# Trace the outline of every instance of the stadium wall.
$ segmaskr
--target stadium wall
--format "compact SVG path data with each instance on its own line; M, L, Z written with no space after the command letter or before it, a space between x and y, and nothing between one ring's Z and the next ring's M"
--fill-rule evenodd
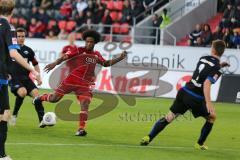
M110 69L108 68L102 68L98 67L98 71L95 91L100 92L106 92L140 96L174 98L178 89L188 81L191 77L192 73L196 66L196 64L200 57L209 54L210 50L209 48L178 47L164 46L165 47L150 45L143 45L123 43L100 43L96 45L95 49L101 52L104 58L109 59L123 50L127 50L129 52L127 61ZM67 41L62 41L58 40L54 41L50 40L32 39L28 39L26 44L31 47L32 47L36 54L36 57L39 61L41 72L46 64L50 63L57 59L63 47L68 44ZM239 50L228 49L222 59L231 63L231 67L223 71L226 73L240 74L240 57ZM52 88L49 84L52 80L50 76L53 71L47 74L42 72L43 84L41 87L47 89ZM212 93L212 100L216 101L221 82L220 78L217 84L213 85ZM158 69L151 67L157 64L165 66L165 68ZM78 40L77 45L84 46L84 42ZM124 80L120 81L118 80L123 77L128 77Z
M239 103L240 103L240 75L223 75L221 83L219 93L217 100L217 101L222 102Z

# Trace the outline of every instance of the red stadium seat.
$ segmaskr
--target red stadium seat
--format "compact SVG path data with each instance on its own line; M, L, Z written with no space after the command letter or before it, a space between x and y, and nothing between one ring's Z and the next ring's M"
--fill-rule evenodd
M120 24L118 23L113 23L112 28L113 26L113 33L115 33L119 34L120 32Z
M129 29L130 27L128 23L124 23L121 25L120 32L123 34L128 34L129 33Z
M122 11L123 7L123 1L119 0L117 1L115 1L114 4L114 9L120 11Z
M130 36L126 36L128 37L124 37L122 40L122 42L126 42L131 43L132 39L132 37Z
M66 25L66 30L70 32L73 31L73 30L76 26L76 22L74 21L68 21Z
M60 29L64 29L65 31L67 22L68 21L62 20L58 22L58 26Z
M19 21L19 25L23 25L23 26L27 25L27 20L26 20L23 18L19 18L18 23Z
M107 1L107 9L112 10L114 9L114 5L113 1L109 1L108 3Z
M13 24L17 24L18 22L18 18L13 17L10 19L10 23Z
M56 22L55 20L50 20L48 23L47 29L51 29Z
M118 12L118 21L121 21L122 17L122 12Z
M113 21L118 21L118 12L112 11L110 14L111 17Z

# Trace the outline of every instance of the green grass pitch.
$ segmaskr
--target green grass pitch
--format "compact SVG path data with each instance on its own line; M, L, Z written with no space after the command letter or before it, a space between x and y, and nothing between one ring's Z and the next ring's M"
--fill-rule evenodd
M111 112L105 115L89 121L87 125L87 129L88 133L87 137L75 137L74 134L78 126L78 122L69 122L58 120L56 126L42 129L38 128L38 124L37 117L30 98L26 98L24 103L20 111L16 127L9 126L9 131L7 143L7 153L15 160L74 160L79 159L102 160L156 160L154 159L171 160L175 159L180 160L227 160L225 159L234 160L240 159L240 105L236 104L216 103L215 105L217 112L217 120L211 133L207 141L209 147L209 151L202 151L196 150L192 147L198 138L201 128L204 122L202 118L194 119L189 112L183 117L179 118L170 125L147 147L139 146L139 140L149 132L157 117L162 114L166 113L174 100L170 99L138 98L136 106L130 107L121 100L117 108ZM53 111L56 104L44 103L46 111ZM93 99L90 109L92 109L99 104L99 100ZM73 112L79 111L79 107L76 102L71 108ZM75 101L75 96L71 95L67 95L64 99L71 99ZM14 103L14 97L10 94L11 109Z

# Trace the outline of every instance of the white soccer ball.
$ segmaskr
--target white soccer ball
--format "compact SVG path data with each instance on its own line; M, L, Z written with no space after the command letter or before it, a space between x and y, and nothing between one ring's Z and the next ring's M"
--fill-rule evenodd
M47 125L55 125L56 123L56 118L57 118L55 113L53 112L48 112L44 114L43 119L43 123Z

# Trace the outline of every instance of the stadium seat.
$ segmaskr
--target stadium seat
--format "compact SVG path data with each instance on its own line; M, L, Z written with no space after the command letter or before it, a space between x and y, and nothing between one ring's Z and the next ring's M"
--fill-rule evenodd
M113 23L112 28L113 26L113 33L115 33L119 34L120 32L120 24L118 23Z
M20 26L21 25L23 26L27 25L27 20L26 20L23 18L19 18L18 22Z
M13 24L18 24L18 18L13 17L10 19L10 23Z
M124 34L128 34L129 33L129 29L130 27L128 23L124 23L122 25L121 24L120 33Z
M58 22L58 27L61 29L66 29L66 27L67 21L63 20L62 20Z
M122 12L118 12L118 21L121 21L122 17Z
M114 11L113 10L110 14L111 17L113 21L118 21L118 12Z
M119 1L115 1L114 4L114 9L120 11L122 11L123 7L123 1L117 0Z
M47 29L51 29L56 22L55 20L50 20L48 23Z
M127 36L127 37L122 38L122 42L126 42L131 43L132 39L132 37L131 36Z
M76 22L74 21L68 21L66 25L66 30L69 32L73 31L73 30L76 26Z
M104 37L104 41L111 41L112 38L111 35L107 35Z
M109 1L108 3L107 1L107 9L112 10L114 9L114 5L113 1Z

